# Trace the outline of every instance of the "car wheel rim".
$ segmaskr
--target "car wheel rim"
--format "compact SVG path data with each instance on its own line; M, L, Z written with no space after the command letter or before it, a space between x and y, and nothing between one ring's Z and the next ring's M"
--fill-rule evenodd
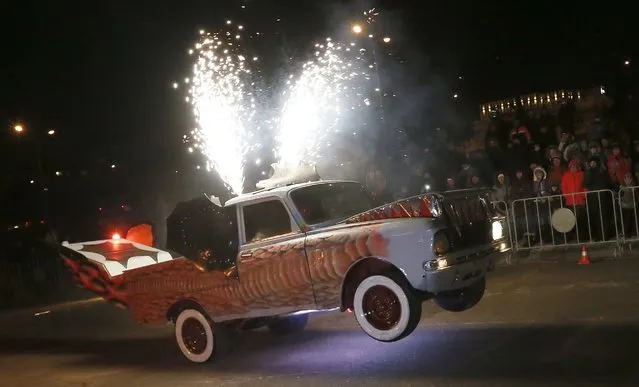
M205 327L201 322L194 318L188 318L183 323L181 332L184 343L184 345L189 352L193 354L201 354L205 351L207 344L207 337Z
M396 326L400 320L401 316L401 306L398 296L390 289L381 285L375 285L366 291L363 297L362 302L364 316L369 324L376 329L384 331L390 330Z

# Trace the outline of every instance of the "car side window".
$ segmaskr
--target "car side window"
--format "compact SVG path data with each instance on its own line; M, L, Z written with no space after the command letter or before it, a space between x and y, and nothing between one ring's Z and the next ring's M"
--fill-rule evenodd
M256 242L260 240L286 234L292 232L290 216L288 212L280 200L271 200L254 204L243 207L244 223L245 227L246 241L248 243Z

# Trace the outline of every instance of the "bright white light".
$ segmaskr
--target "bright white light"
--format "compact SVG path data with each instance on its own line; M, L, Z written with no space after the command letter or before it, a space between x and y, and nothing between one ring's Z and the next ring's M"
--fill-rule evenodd
M630 61L628 60L627 59L624 63L624 65L629 66L630 65Z
M602 95L606 93L606 91L603 85L602 87L601 85L600 90L600 94L602 94Z
M193 153L194 151L195 150L191 147L189 147L188 150L189 153Z
M356 24L352 27L352 31L356 34L360 34L363 31L361 26Z
M194 147L204 155L208 162L207 168L214 168L222 179L236 195L242 193L244 177L244 161L257 126L252 121L256 108L253 74L245 58L249 57L239 45L220 45L222 41L227 42L235 35L229 30L203 37L200 41L191 81L190 98L197 124L197 128L192 135ZM229 19L227 25L232 24Z
M297 168L301 163L314 164L327 155L327 149L333 136L341 132L350 133L341 127L347 120L346 115L357 106L361 106L363 90L371 81L366 68L368 63L358 51L345 52L346 45L327 39L326 43L316 43L315 58L304 64L300 76L292 80L289 88L284 91L285 103L281 113L276 139L276 156L280 164L289 168Z
M178 83L174 82L172 85L173 88L176 89L178 88Z
M261 163L261 161L259 158L255 160L255 164L258 165L262 164Z
M502 238L503 236L503 227L501 223L502 222L497 221L492 223L492 232L493 240L498 240Z
M57 176L61 176L62 174L60 171L56 171L55 174Z
M384 37L383 39L384 43L389 43L391 40L391 38L389 37Z
M457 99L458 98L458 94L454 94L453 97L453 98Z
M56 133L54 129L51 129L46 133L51 136L54 135L56 134L54 133Z
M115 169L116 167L115 163L114 165L113 163L111 166L111 169Z
M112 235L112 239L115 241L120 240L121 238L120 234L119 233L115 233Z
M36 182L34 180L30 180L30 184L34 184Z

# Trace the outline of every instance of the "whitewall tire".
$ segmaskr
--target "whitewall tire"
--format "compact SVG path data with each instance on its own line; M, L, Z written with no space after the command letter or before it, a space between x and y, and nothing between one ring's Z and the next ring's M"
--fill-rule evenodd
M421 316L421 301L416 297L403 277L394 273L386 274L372 275L366 278L357 286L354 297L353 310L358 323L364 332L376 340L384 342L396 341L410 334L416 327Z
M213 357L216 351L216 338L210 321L204 314L197 310L193 309L184 309L178 316L175 323L175 334L177 343L179 348L185 357L192 362L201 363L208 361Z

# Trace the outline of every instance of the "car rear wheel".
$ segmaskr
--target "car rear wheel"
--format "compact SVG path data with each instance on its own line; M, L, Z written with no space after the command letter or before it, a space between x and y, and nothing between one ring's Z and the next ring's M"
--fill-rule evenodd
M280 334L290 334L297 333L303 331L307 323L309 318L308 314L303 314L297 315L277 318L267 324L269 330L275 333Z
M206 315L198 310L194 309L184 309L178 316L175 323L175 335L178 346L185 357L192 362L201 363L209 361L221 353L224 343L227 338L222 325L214 325Z
M394 273L367 276L357 287L354 296L353 311L360 327L373 339L384 342L391 342L399 340L412 333L417 326L421 317L421 302L401 275Z
M469 309L473 307L482 299L485 292L486 284L485 276L469 286L459 290L437 294L434 298L435 301L442 309L453 312L461 312Z

